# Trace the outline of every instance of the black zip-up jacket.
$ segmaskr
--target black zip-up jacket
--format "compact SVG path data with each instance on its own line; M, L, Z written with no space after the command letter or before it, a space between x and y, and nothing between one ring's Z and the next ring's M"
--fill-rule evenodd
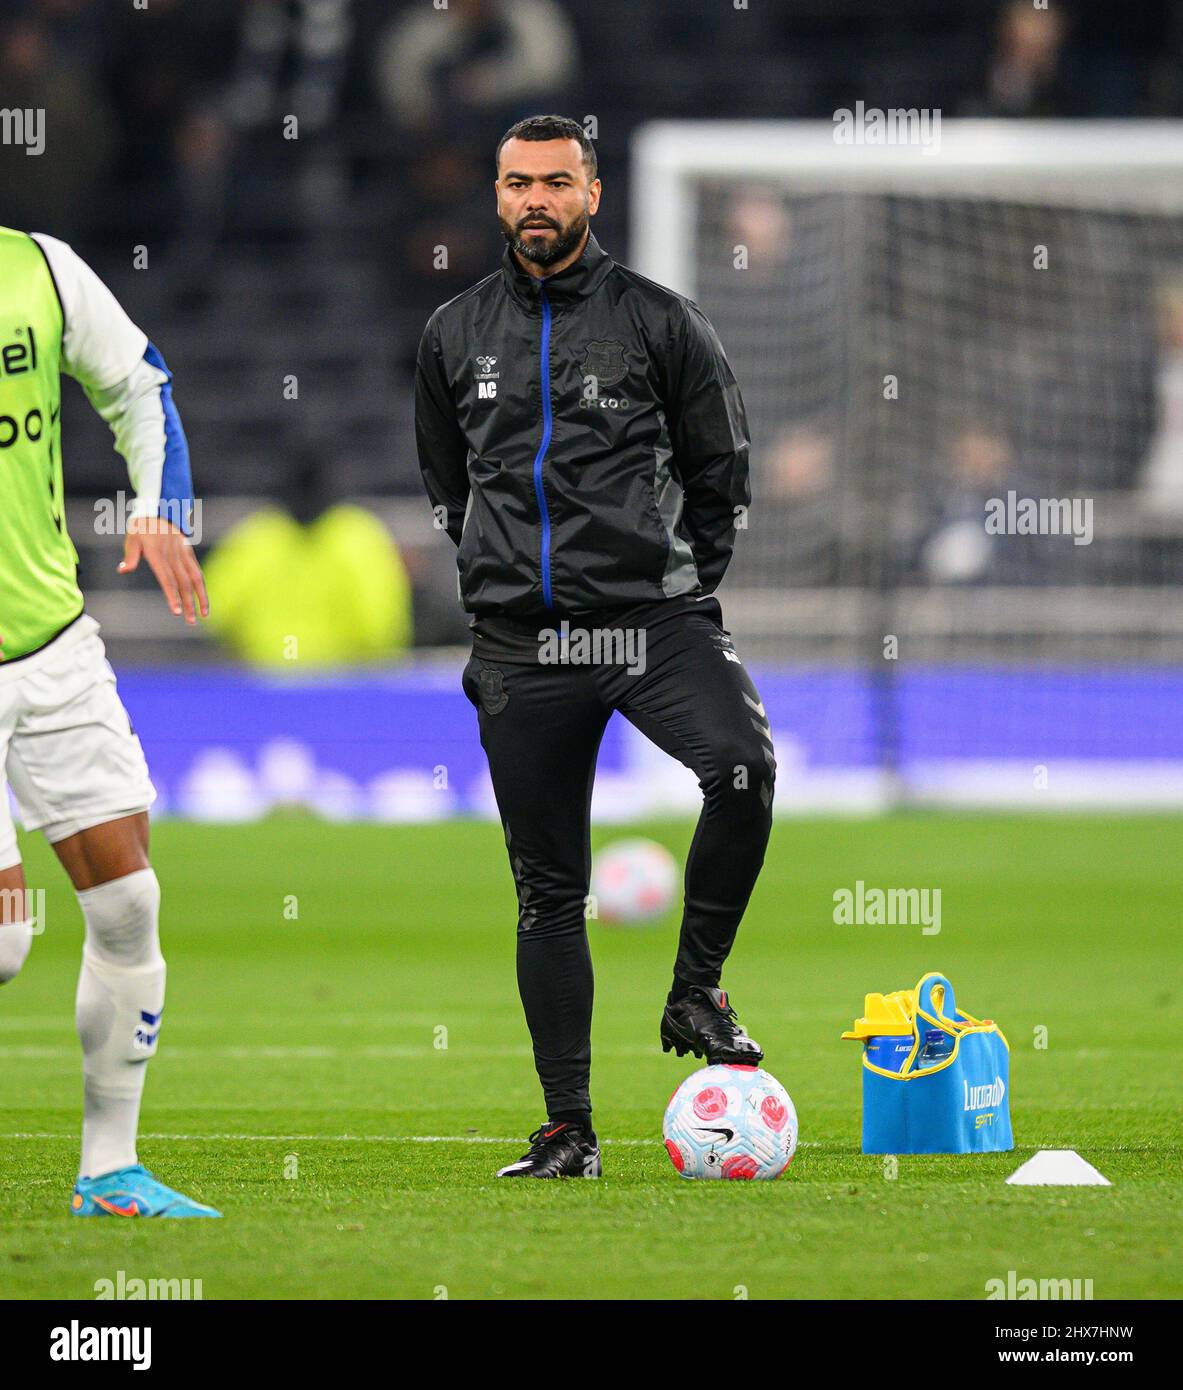
M522 619L619 608L714 592L730 560L738 510L750 504L747 421L739 388L714 329L695 303L612 260L590 233L583 253L573 265L542 281L520 270L507 245L500 270L434 311L420 341L416 378L416 432L420 467L438 523L458 546L459 591L465 608L473 614Z

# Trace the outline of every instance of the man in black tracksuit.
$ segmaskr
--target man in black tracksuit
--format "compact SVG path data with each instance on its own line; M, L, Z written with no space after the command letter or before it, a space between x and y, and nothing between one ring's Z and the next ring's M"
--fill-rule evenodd
M713 329L696 304L613 261L589 232L600 194L592 145L577 122L537 116L512 127L498 147L498 214L507 245L501 269L435 311L421 339L416 379L416 428L420 465L437 522L458 547L459 594L472 619L473 649L462 683L477 712L519 898L517 977L549 1115L525 1156L498 1176L597 1176L601 1170L589 1095L592 970L584 919L590 867L590 804L597 750L613 709L698 775L705 801L686 866L684 911L673 984L660 1027L663 1046L721 1062L757 1064L764 1054L739 1025L718 981L764 857L770 826L775 765L766 713L724 627L715 591L730 560L735 529L749 502L747 425L739 388Z

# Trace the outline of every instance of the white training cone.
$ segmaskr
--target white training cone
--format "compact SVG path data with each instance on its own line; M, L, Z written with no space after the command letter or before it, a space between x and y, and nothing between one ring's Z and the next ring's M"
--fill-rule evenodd
M1018 1185L1041 1185L1064 1186L1089 1185L1112 1185L1101 1173L1073 1150L1041 1150L1023 1164L1006 1179L1007 1184Z

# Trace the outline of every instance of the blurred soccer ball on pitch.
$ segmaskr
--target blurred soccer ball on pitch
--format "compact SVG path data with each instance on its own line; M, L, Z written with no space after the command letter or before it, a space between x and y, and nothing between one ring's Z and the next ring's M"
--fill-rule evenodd
M628 924L652 921L665 915L673 905L679 884L679 872L676 860L663 845L640 838L618 841L605 847L594 859L590 887L594 905L594 916L605 922Z
M675 1168L683 1178L769 1180L780 1177L792 1159L797 1145L798 1123L794 1105L785 1088L767 1071L751 1065L711 1065L692 1074L677 1088L667 1106L663 1126L665 1147Z

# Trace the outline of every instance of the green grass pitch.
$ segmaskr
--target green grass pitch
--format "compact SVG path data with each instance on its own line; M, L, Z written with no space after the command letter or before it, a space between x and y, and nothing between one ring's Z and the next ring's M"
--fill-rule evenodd
M877 820L777 821L766 866L724 983L799 1109L802 1145L786 1177L775 1183L690 1183L675 1176L659 1140L663 1104L690 1066L660 1052L656 1030L674 948L674 920L641 931L591 925L597 980L593 1091L607 1174L601 1182L492 1182L543 1116L514 982L512 888L497 827L473 822L401 828L331 826L296 816L238 828L163 822L153 830L171 978L160 1053L148 1077L140 1157L164 1179L225 1210L224 1222L77 1221L66 1209L76 1161L81 1082L71 1012L82 923L63 876L40 840L24 839L31 884L48 889L47 924L20 979L0 990L0 1297L92 1298L100 1278L201 1279L204 1298L479 1297L984 1297L988 1278L1092 1278L1095 1298L1183 1295L1180 1138L1183 1019L1178 874L1183 857L1183 818L897 816ZM943 969L971 1012L998 1018L1011 1043L1014 1155L900 1158L897 1177L859 1150L859 1050L839 1040L869 991L910 987L925 969ZM942 888L942 931L833 924L833 891L865 884ZM1039 1147L1076 1148L1113 1181L1109 1189L1013 1189L1003 1178ZM683 855L693 827L673 822L643 828Z

